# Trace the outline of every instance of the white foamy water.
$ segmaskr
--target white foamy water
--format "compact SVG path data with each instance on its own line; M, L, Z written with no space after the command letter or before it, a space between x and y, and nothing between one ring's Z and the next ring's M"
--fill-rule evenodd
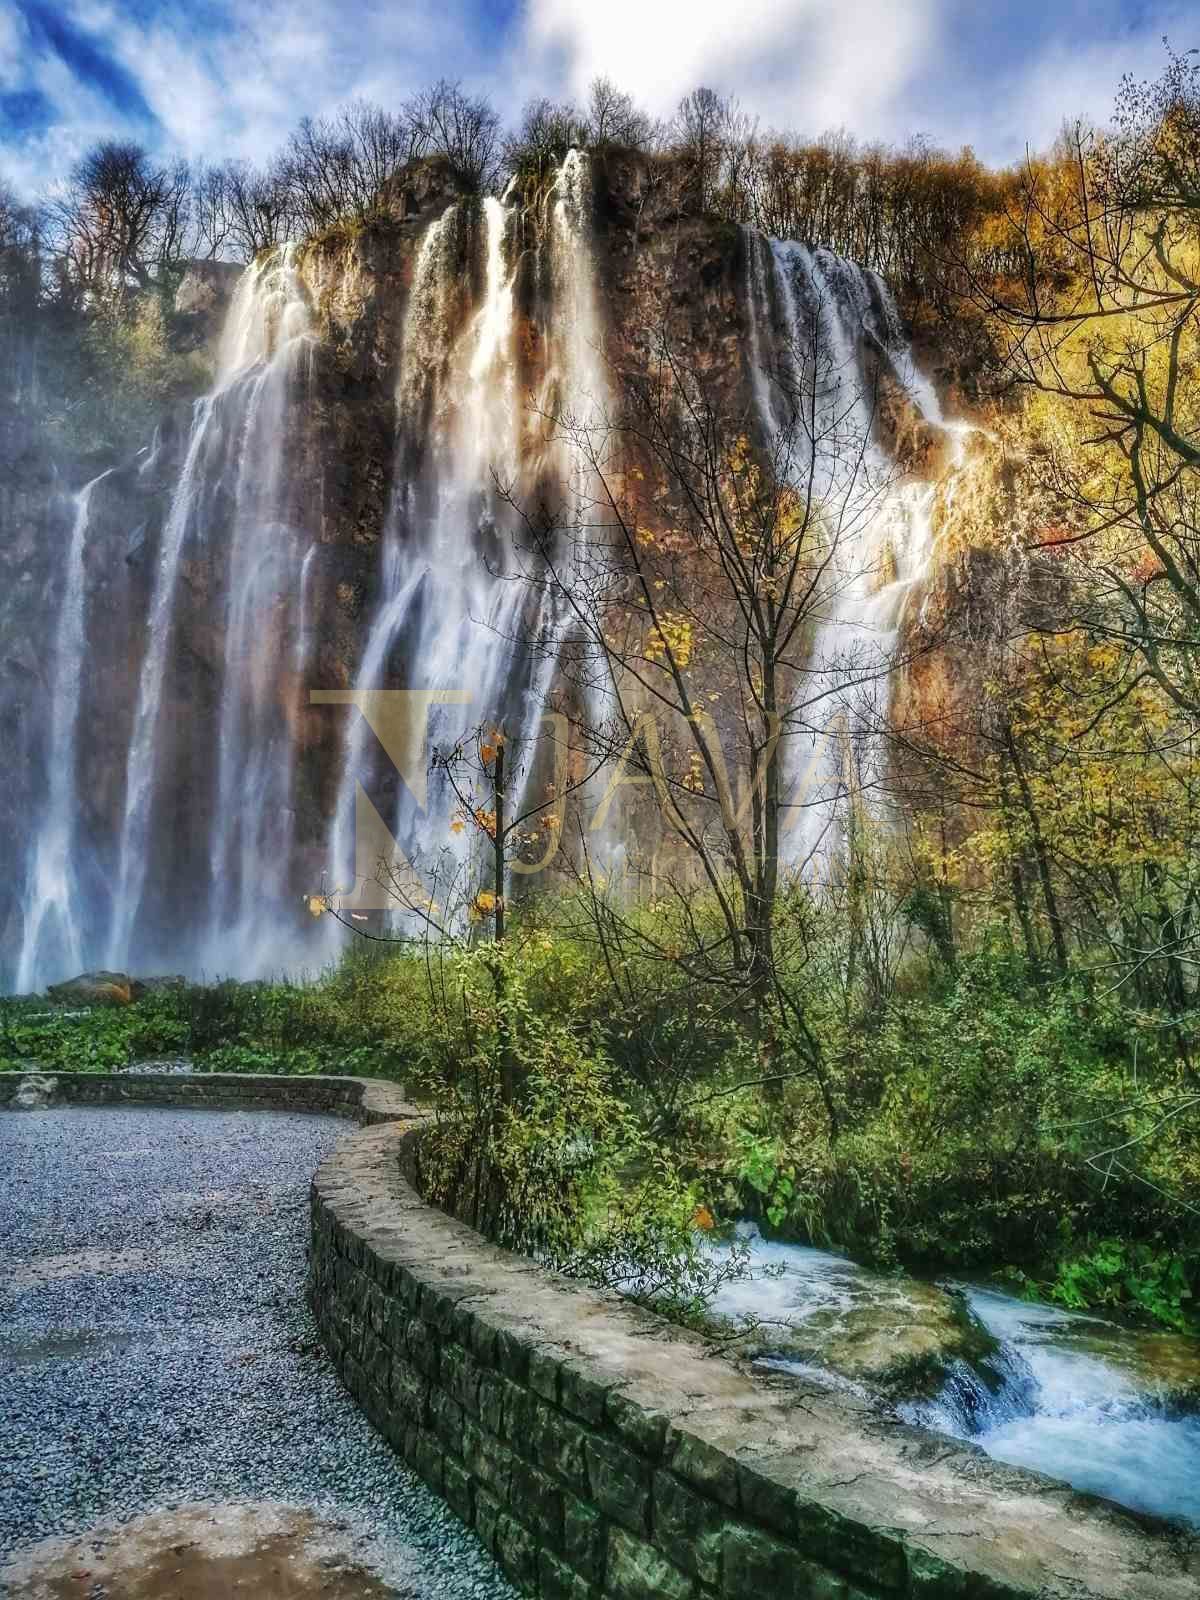
M1182 1413L1170 1400L1168 1382L1158 1384L1144 1354L1137 1352L1138 1334L1099 1319L1016 1298L986 1287L964 1286L963 1293L972 1312L1000 1344L991 1364L1000 1381L984 1382L967 1371L955 1372L939 1397L901 1406L905 1420L979 1444L994 1459L1042 1472L1142 1512L1200 1523L1200 1416ZM710 1308L720 1316L767 1326L757 1337L769 1347L769 1323L799 1324L821 1311L848 1309L861 1294L862 1273L851 1261L827 1251L766 1241L752 1228L742 1228L751 1245L752 1276L723 1286ZM780 1357L769 1362L773 1368L809 1377L810 1367Z

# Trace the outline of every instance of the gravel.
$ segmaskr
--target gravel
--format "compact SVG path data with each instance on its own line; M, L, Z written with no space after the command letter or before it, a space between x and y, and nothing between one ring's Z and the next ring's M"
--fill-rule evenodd
M365 1529L406 1574L405 1592L447 1600L513 1596L488 1554L374 1432L332 1372L303 1299L309 1180L320 1160L347 1131L345 1122L312 1115L72 1108L0 1115L0 1166L6 1186L0 1238L0 1561L27 1543L199 1502L270 1502L314 1509L327 1522Z

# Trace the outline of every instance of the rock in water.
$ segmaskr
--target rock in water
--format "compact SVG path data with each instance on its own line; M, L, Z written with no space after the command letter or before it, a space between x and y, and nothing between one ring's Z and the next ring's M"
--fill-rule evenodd
M790 1253L809 1264L813 1278L789 1274L761 1279L749 1302L737 1283L716 1299L711 1323L736 1336L730 1353L787 1367L793 1364L823 1369L861 1388L896 1401L937 1395L953 1372L970 1371L990 1390L1001 1381L988 1362L999 1346L959 1293L912 1278L874 1273L825 1253L796 1247Z

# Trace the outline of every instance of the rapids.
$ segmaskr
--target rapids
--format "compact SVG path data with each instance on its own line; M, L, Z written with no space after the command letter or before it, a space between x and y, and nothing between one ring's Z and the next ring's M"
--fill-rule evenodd
M994 1459L1042 1472L1142 1512L1200 1524L1200 1342L1173 1335L1143 1334L1098 1318L1016 1298L990 1287L958 1285L969 1309L999 1345L985 1377L959 1365L936 1397L899 1403L897 1410L906 1421L977 1444ZM709 1309L734 1322L797 1325L819 1313L851 1304L859 1270L842 1256L812 1248L766 1241L752 1225L741 1225L750 1245L751 1277L724 1285ZM769 1367L812 1380L813 1366L781 1356L766 1357Z

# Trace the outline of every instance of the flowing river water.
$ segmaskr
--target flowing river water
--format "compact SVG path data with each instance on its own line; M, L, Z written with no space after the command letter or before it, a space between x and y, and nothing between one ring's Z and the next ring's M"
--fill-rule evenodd
M975 1443L997 1460L1043 1472L1138 1511L1200 1525L1200 1341L1124 1328L1104 1319L1022 1299L979 1284L955 1284L970 1311L998 1344L983 1374L958 1361L935 1397L898 1403L903 1420ZM724 1285L710 1309L732 1322L780 1329L779 1344L787 1346L786 1328L801 1328L808 1319L853 1307L872 1277L841 1256L810 1247L766 1241L752 1225L741 1225L750 1247L750 1276ZM813 1364L781 1353L761 1358L773 1369L812 1378Z

